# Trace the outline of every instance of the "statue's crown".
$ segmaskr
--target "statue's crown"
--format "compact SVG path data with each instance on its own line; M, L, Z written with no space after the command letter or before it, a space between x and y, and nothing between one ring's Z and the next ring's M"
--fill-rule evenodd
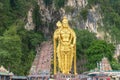
M66 16L64 16L62 22L63 23L68 23L68 20Z

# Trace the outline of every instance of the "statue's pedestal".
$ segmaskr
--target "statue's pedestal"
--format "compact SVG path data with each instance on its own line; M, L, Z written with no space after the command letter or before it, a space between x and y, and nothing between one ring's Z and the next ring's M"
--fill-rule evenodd
M63 74L59 73L61 74L57 74L54 76L55 80L79 80L79 76L78 75L70 74Z

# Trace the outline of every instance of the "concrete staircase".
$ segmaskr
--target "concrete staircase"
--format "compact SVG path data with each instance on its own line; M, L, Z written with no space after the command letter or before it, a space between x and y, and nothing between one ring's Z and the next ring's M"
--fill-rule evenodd
M30 75L38 75L44 72L49 73L50 73L51 65L51 60L53 53L53 46L51 41L45 41L47 42L43 42L40 46L40 47L37 48L37 53L31 68L30 71Z

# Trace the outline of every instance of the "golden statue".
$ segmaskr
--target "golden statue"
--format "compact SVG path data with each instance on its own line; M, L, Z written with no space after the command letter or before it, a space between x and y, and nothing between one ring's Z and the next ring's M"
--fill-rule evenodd
M64 17L62 21L62 24L59 20L56 25L57 25L58 29L55 30L54 35L54 41L53 39L54 43L54 74L58 73L57 72L57 68L56 70L57 67L57 63L58 65L58 67L63 74L69 74L70 70L71 71L73 59L74 59L74 74L78 74L76 72L76 37L75 33L69 26L68 22L67 17Z

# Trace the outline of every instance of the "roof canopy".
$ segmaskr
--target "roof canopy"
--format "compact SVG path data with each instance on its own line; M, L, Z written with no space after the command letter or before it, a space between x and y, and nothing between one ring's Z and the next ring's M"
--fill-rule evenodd
M12 79L27 79L27 77L25 76L13 76Z
M13 73L8 71L2 66L0 68L0 75L7 75L5 76L10 75L15 75Z
M7 71L2 65L0 68L0 72L3 72L8 73L10 71Z

